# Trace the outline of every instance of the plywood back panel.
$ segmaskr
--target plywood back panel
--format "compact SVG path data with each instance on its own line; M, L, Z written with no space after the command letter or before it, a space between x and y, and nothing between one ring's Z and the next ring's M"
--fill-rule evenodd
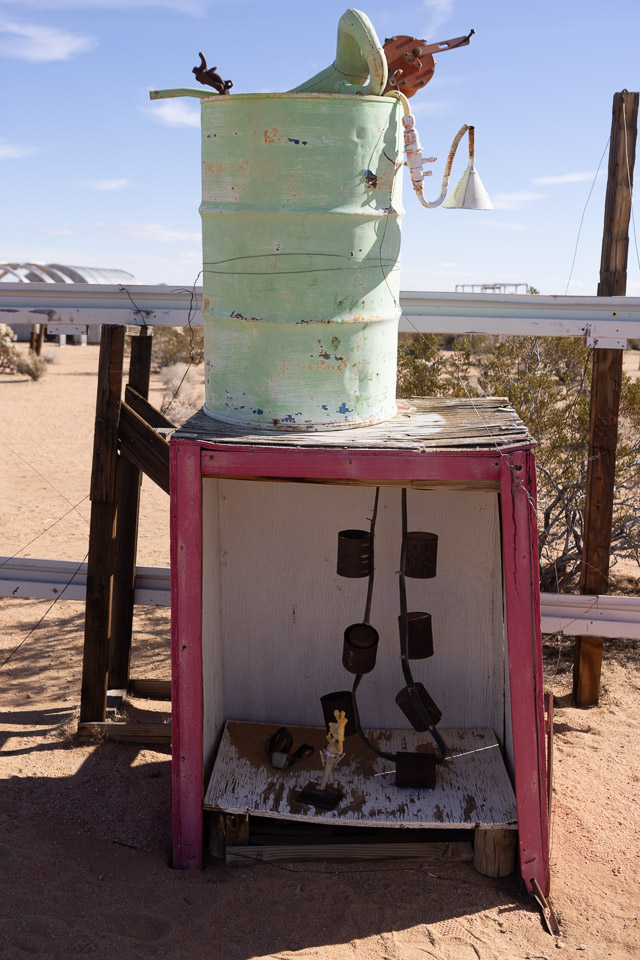
M341 661L344 628L363 617L367 581L343 579L335 573L338 530L345 528L368 528L374 496L373 488L220 480L205 483L205 517L215 515L209 499L218 499L218 543L205 541L205 621L205 644L222 651L224 718L314 725L322 721L319 700L321 694L350 687L354 678L343 669ZM424 610L432 613L435 655L427 660L413 662L415 678L423 682L443 711L442 726L490 726L503 741L504 687L504 654L498 499L494 492L412 491L408 493L409 530L428 530L439 535L438 576L429 580L407 580L409 610ZM381 489L376 542L376 577L371 621L381 635L376 669L363 679L359 701L363 725L401 729L408 724L395 702L395 695L404 685L400 666L397 618L399 611L398 572L400 552L400 490ZM212 649L205 677L205 702L220 695L219 659ZM209 717L218 712L205 705L205 725L212 723ZM219 622L214 598L219 589ZM212 556L219 552L218 573Z
M219 509L218 482L215 478L203 481L203 581L202 604L203 628L202 634L203 704L203 766L206 776L211 769L215 747L224 723L223 670L221 636L221 598L218 516Z

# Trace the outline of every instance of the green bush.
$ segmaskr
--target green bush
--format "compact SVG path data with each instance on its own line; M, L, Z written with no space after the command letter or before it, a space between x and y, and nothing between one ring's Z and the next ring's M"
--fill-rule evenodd
M153 334L152 360L158 369L172 366L177 363L191 363L196 365L202 362L204 355L204 337L202 328L184 328L160 327Z
M538 511L541 582L544 590L574 588L579 574L583 541L585 492L588 454L590 394L592 354L577 338L506 337L488 354L473 355L468 341L457 339L455 352L449 357L438 351L437 337L417 335L399 347L398 378L400 396L472 396L480 394L507 397L537 442ZM640 560L640 384L624 375L622 385L611 552L614 564L617 558ZM472 364L478 371L477 380L470 376Z

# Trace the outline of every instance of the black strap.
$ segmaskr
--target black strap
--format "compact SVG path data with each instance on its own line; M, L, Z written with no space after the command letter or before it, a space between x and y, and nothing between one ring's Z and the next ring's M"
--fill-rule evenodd
M441 755L436 762L443 762L447 754L447 749L445 744L415 688L415 683L412 673L408 656L408 624L406 590L405 578L407 533L407 501L406 488L402 487L402 540L399 579L400 605L400 632L401 662L404 678L413 704L439 748Z

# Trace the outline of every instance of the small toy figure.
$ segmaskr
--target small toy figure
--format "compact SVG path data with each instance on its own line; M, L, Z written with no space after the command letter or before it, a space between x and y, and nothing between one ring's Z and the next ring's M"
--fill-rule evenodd
M326 810L333 810L344 796L339 788L328 786L328 781L333 771L344 755L344 749L345 729L348 723L345 711L336 709L334 712L335 722L328 723L327 744L320 752L324 770L320 782L310 781L296 797L299 802L316 806Z

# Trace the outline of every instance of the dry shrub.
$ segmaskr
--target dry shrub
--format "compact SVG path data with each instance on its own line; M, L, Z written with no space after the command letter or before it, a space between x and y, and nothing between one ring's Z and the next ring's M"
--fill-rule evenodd
M204 401L204 384L202 373L186 363L177 362L162 369L161 374L164 389L161 406L161 410L176 426L181 424L200 409Z
M17 373L29 376L32 380L36 381L42 378L47 370L47 364L44 359L31 352L25 356L18 355L15 368Z
M202 362L204 355L204 334L201 328L160 327L154 332L153 339L152 358L155 365L161 369L171 367L179 363L186 364L191 363L196 365Z
M0 371L10 373L16 371L16 365L19 358L19 354L14 345L17 337L14 331L6 324L0 322Z

